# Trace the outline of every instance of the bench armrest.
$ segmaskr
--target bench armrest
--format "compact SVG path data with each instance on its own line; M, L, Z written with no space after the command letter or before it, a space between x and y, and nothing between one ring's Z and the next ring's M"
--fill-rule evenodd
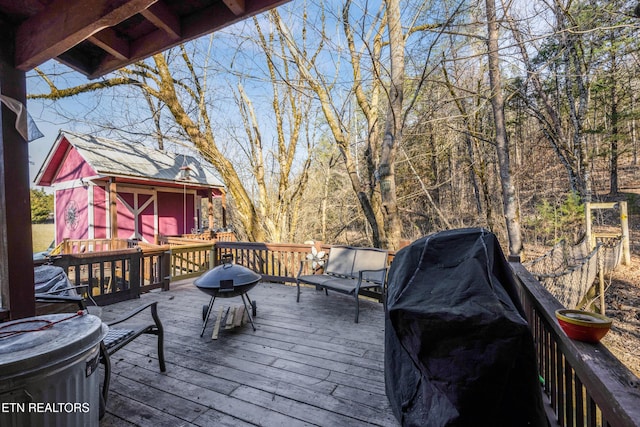
M358 291L362 283L362 282L373 283L383 288L386 280L386 273L388 269L386 268L376 269L362 270L358 271L358 282L356 292ZM363 279L363 273L376 273L380 272L380 279L378 284L377 281L367 280Z
M123 322L133 317L151 306L151 313L153 318L156 325L160 325L160 321L157 314L157 300L156 302L152 302L141 306L133 310L124 316L116 320L106 323L110 327Z
M380 274L381 279L380 280L380 284L383 284L386 280L386 273L388 269L389 268L383 267L385 268L375 269L359 270L358 272L359 280L362 280L363 276L363 273L375 273L379 272Z
M300 261L300 265L298 273L296 277L297 278L299 278L301 276L304 269L305 264L313 264L311 263L315 260L311 259L304 259Z

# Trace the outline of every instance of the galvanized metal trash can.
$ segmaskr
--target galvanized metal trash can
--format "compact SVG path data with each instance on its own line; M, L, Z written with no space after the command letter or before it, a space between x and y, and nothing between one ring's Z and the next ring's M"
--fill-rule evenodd
M100 343L108 329L97 316L85 314L62 313L17 320L0 325L0 426L99 426L99 376L98 372Z

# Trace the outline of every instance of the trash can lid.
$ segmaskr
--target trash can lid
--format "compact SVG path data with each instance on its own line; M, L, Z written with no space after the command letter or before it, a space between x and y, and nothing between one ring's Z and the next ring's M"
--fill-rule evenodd
M100 343L109 328L98 317L88 314L61 313L20 319L0 324L0 373L0 380L19 374L23 375L29 372L42 369L88 351Z

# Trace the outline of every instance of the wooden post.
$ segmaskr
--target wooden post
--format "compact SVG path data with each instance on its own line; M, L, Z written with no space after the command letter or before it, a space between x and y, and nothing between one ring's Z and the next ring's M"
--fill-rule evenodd
M0 296L0 317L8 317L15 319L35 316L34 274L31 217L28 144L15 128L16 114L3 104L0 110ZM0 93L26 105L26 86L25 73L14 68L14 36L9 25L3 25L0 29L0 85Z
M591 251L595 246L596 235L592 230L592 226L591 209L611 209L618 208L620 212L621 241L622 245L623 257L622 263L626 265L630 265L630 247L627 202L625 201L618 202L585 203L586 227L586 238L588 239Z
M211 269L215 266L215 242L210 249L208 253L208 268Z
M117 186L115 178L111 178L109 182L109 207L110 229L110 238L115 240L118 236L117 211Z
M221 196L222 216L222 227L225 228L227 227L226 206L226 194L223 190Z
M141 276L141 263L143 259L141 250L138 247L138 250L130 255L129 262L129 285L131 293L134 298L140 298ZM123 270L123 280L127 279Z
M604 256L603 249L601 246L597 253L598 261L598 274L599 284L600 310L600 314L605 315L606 310L605 303L605 293L604 270Z
M631 261L630 254L630 239L628 219L627 204L626 200L619 202L620 206L620 214L622 233L623 264L630 265Z
M211 190L211 188L208 193L208 222L209 228L208 226L209 231L213 231L214 227L214 219L213 198L213 194Z
M164 291L168 291L170 287L171 273L171 251L167 249L160 258L161 279L163 284L162 288Z
M593 250L595 245L594 240L592 234L592 227L591 206L591 202L585 202L585 221L586 237L589 247L589 251Z

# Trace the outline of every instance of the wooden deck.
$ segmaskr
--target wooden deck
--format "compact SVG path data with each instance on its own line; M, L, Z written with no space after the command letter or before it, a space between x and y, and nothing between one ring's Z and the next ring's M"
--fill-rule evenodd
M146 301L159 300L159 311L165 330L166 373L159 373L154 337L143 335L112 357L113 370L107 412L99 426L242 426L246 425L283 426L315 425L326 426L399 426L392 413L384 391L384 315L381 303L360 301L360 324L353 323L354 305L352 297L331 293L328 297L312 288L303 288L300 303L296 303L296 287L281 284L261 283L248 293L257 302L256 333L248 325L221 333L215 342L211 337L218 307L241 304L241 298L217 299L203 339L199 336L202 325L202 306L208 303L209 297L194 286L190 280L172 284L170 291L145 293L140 300L127 301L104 307L102 317L108 320Z

